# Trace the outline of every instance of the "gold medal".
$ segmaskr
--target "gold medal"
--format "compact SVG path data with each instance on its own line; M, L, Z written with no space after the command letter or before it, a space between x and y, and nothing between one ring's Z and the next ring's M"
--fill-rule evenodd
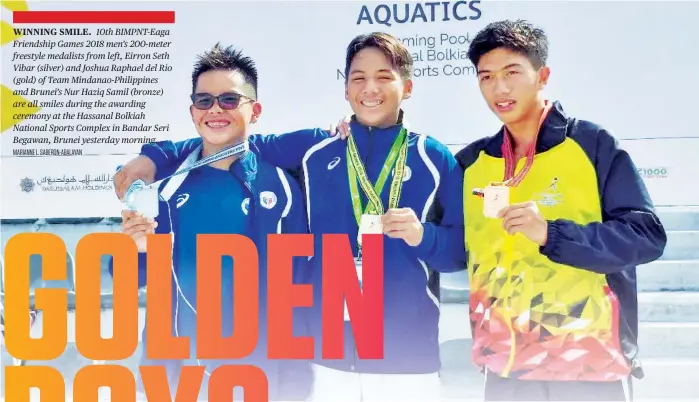
M361 247L362 241L362 236L365 234L383 234L382 218L380 215L366 214L362 214L358 234L358 243Z

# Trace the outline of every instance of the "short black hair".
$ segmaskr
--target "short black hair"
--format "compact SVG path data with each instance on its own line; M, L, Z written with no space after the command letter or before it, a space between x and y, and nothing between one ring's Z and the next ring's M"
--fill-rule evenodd
M411 53L401 40L389 34L381 32L374 32L372 33L359 35L352 40L348 46L346 53L345 78L347 82L351 64L355 56L362 50L369 47L373 47L383 52L390 61L393 67L398 70L401 77L406 80L411 78L413 74L413 61Z
M536 69L546 65L548 54L548 39L546 33L541 29L524 20L506 20L495 22L489 24L476 35L470 44L468 52L468 57L476 68L482 56L495 49L502 48L525 55Z
M227 70L236 71L242 74L246 82L253 87L254 93L250 95L257 99L258 73L254 61L249 57L243 55L241 51L235 49L231 46L223 47L217 42L211 49L198 56L193 68L192 79L192 93L196 91L196 86L199 76L206 72L213 70Z

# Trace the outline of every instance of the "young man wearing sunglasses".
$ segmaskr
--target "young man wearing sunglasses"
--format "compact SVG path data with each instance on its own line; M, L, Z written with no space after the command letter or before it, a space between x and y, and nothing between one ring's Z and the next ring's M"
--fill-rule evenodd
M474 37L468 53L478 72L479 87L487 104L504 124L497 134L474 142L456 155L465 172L465 223L470 275L470 299L474 362L486 372L485 400L626 400L623 381L644 376L638 358L638 309L635 266L653 261L662 255L666 242L665 232L643 183L631 159L607 130L592 122L567 115L559 102L547 102L543 93L551 70L547 67L548 41L545 32L524 21L501 21L490 24Z
M170 233L173 237L173 331L175 335L189 337L191 341L190 360L154 362L145 360L141 364L166 365L171 392L176 390L180 369L183 365L202 366L206 367L199 400L207 400L208 378L217 367L228 364L250 364L261 368L267 373L270 400L304 400L310 390L312 375L309 361L268 360L266 343L267 271L267 235L278 233L307 233L306 218L301 190L296 181L280 169L271 165L260 157L260 150L248 141L250 126L260 118L262 107L257 100L257 71L252 60L229 47L225 49L217 45L199 57L192 75L192 105L189 112L200 139L178 163L178 169L186 169L202 158L210 157L225 148L235 146L240 150L232 155L165 180L157 187L161 199L159 213L155 219L145 217L138 211L122 211L123 231L136 241L139 251L139 286L146 286L146 235L152 233ZM202 361L195 358L197 301L196 288L197 238L198 234L241 234L253 240L258 250L260 294L259 340L256 349L250 357L231 362L226 360ZM222 337L230 337L233 329L233 260L224 256L222 260ZM144 343L147 335L144 330Z
M305 187L310 230L317 238L317 247L307 276L314 286L315 296L311 321L316 347L314 400L329 401L340 399L348 401L377 400L425 401L439 399L440 391L439 371L440 367L438 327L440 313L438 300L439 272L451 272L465 269L463 218L462 173L455 159L447 147L430 137L411 132L404 126L401 102L411 96L413 60L408 49L395 37L380 33L357 36L347 48L345 96L355 113L350 124L353 134L346 143L320 129L303 130L283 135L254 136L254 141L268 161L283 168L301 170ZM345 325L346 358L338 360L323 359L321 355L321 237L327 233L347 233L356 257L358 257L358 234L368 232L367 223L374 223L384 235L384 358L380 360L362 360L357 356L351 327L347 315ZM141 154L114 180L119 196L134 179L154 180L156 165L158 177L162 177L181 161L197 143L197 139L174 143L168 141L144 146Z

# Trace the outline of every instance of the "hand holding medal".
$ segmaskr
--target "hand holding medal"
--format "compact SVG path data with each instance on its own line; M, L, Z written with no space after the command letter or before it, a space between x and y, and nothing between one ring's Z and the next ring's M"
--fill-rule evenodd
M532 201L528 202L514 204L502 209L498 214L498 218L503 218L503 227L511 236L517 233L521 233L527 238L540 246L546 245L548 230L548 223L541 214L536 203Z
M352 137L348 138L347 150L349 186L352 199L353 211L359 227L357 240L359 252L356 260L361 261L361 253L362 235L367 234L381 234L385 233L391 237L404 239L414 243L416 236L414 223L417 218L412 210L398 207L407 157L407 130L403 128L394 142L376 183L372 186L361 160L355 143ZM384 206L380 196L389 174L395 164L395 170L390 187L388 212L384 214ZM360 188L368 197L368 203L363 210L361 203ZM420 223L418 243L422 236L422 227Z
M383 231L389 238L402 239L410 246L415 247L421 243L424 229L422 224L413 210L409 208L397 208L388 210L386 214L382 217Z
M491 218L498 218L503 220L503 228L511 235L521 233L530 240L543 247L546 243L548 232L548 222L540 212L536 203L532 201L510 205L510 188L515 188L522 182L534 163L536 152L536 136L526 152L526 161L522 169L515 175L517 160L514 153L511 140L506 128L503 128L503 143L501 149L505 163L505 181L501 183L492 183L483 190L475 189L473 194L484 197L484 216ZM538 132L551 108L551 104L548 102L540 119Z
M135 180L128 188L125 193L123 201L126 208L131 211L137 211L147 218L157 218L159 211L159 197L157 185L146 185L144 181L140 180Z
M147 218L157 218L159 211L159 204L160 198L159 189L159 185L166 180L190 171L202 166L233 156L240 156L247 152L250 144L246 141L225 148L216 153L203 158L193 163L194 158L198 157L198 151L193 152L188 158L185 164L190 166L185 166L174 173L162 179L155 183L148 185L141 179L134 181L127 189L124 195L123 202L127 209L131 211L137 211Z

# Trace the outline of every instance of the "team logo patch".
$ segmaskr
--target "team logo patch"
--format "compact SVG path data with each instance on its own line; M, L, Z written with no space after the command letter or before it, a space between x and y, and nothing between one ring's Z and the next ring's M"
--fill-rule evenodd
M242 203L241 206L242 212L246 215L248 215L249 211L250 198L245 198Z
M260 195L260 202L261 204L264 208L271 209L276 205L277 201L277 197L273 192L269 191L263 191Z
M405 166L403 174L403 182L404 182L408 181L411 177L412 175L412 171L409 166ZM395 175L395 169L394 167L392 174Z
M537 203L542 206L552 207L561 204L563 201L563 195L558 192L558 188L559 180L557 177L553 177L550 185L546 188L544 192L536 194Z

